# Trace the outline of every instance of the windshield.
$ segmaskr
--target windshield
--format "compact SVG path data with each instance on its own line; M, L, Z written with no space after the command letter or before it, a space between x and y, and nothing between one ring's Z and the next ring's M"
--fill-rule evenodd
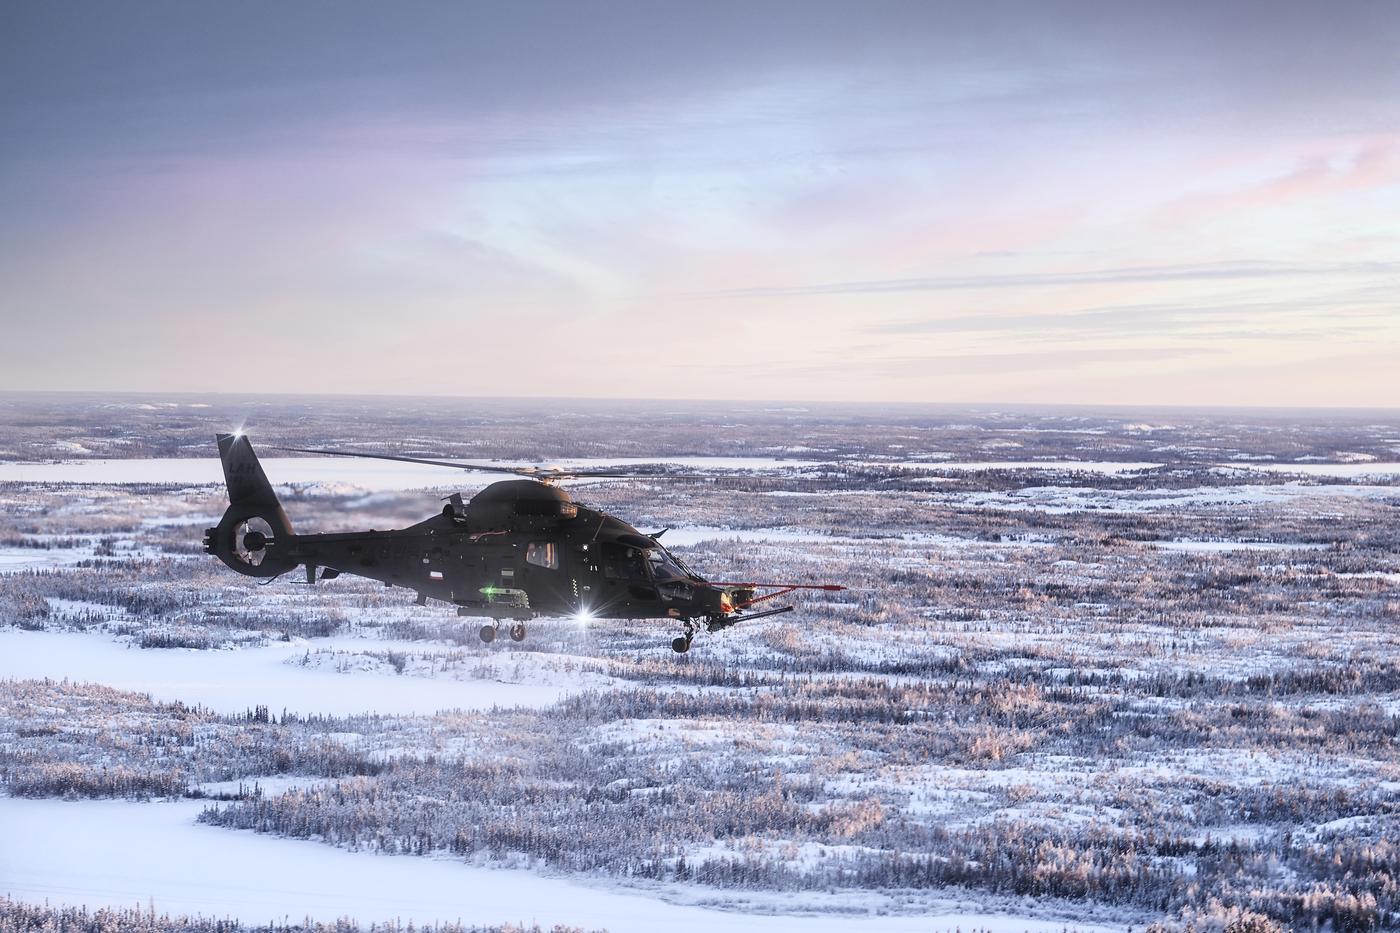
M664 548L659 545L655 548L647 551L647 555L654 579L658 582L663 582L674 580L700 579L677 558Z

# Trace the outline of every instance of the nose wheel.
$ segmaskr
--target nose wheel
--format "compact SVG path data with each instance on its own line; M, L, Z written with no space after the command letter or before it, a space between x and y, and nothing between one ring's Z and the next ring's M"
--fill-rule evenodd
M675 653L682 654L689 650L695 633L695 625L691 622L687 620L683 635L675 638L671 644L672 649Z
M482 642L489 644L495 640L497 633L497 628L493 625L485 625L479 631L479 636Z
M511 625L509 629L509 635L512 640L516 642L522 642L526 636L526 628L523 622L518 622Z

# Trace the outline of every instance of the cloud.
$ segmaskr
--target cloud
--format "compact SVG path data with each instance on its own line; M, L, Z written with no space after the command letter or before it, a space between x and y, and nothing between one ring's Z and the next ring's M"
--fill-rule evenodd
M1337 200L1351 195L1372 196L1385 189L1400 186L1400 147L1386 138L1368 138L1356 143L1341 145L1330 139L1295 157L1290 168L1265 179L1242 184L1215 186L1209 190L1188 195L1163 204L1158 212L1158 222L1174 225L1206 219L1256 215L1264 211L1290 207L1306 201L1324 199Z
M1006 289L1084 285L1321 277L1329 278L1388 275L1400 271L1400 262L1369 262L1331 263L1222 262L1187 265L1129 267L1067 272L1005 273L970 276L927 277L839 282L805 285L735 289L710 293L713 297L760 298L893 293L901 292Z
M1262 338L1287 339L1306 333L1319 334L1368 331L1394 322L1395 298L1393 291L1363 288L1258 301L1179 303L1147 303L1050 312L966 314L947 317L884 321L864 326L866 333L897 335L940 334L1001 334L1023 338L1051 338L1080 339L1129 333L1135 336L1196 334L1219 338L1225 335L1222 327L1251 326L1250 332Z
M1228 351L1205 347L1106 347L1009 352L909 355L858 360L842 359L837 366L829 362L806 362L785 367L783 371L794 374L812 374L831 373L838 369L843 379L862 374L899 378L918 375L942 376L949 375L996 375L1080 370L1092 366L1174 361L1187 359L1216 357Z

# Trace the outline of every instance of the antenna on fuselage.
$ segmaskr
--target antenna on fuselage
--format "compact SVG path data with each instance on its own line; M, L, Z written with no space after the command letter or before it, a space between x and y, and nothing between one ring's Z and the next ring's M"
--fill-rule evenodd
M454 492L443 500L449 503L443 510L448 517L460 522L466 521L466 506L460 493Z

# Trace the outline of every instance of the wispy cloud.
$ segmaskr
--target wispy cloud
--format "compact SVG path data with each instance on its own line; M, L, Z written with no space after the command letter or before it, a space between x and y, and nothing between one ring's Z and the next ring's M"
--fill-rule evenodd
M1216 358L1228 352L1221 349L1202 347L1101 346L1103 347L1005 352L882 356L855 361L841 360L841 370L848 375L853 372L899 377L923 374L941 376L953 375L1070 372L1095 367L1140 363L1156 363L1193 359ZM823 360L789 364L783 370L792 374L819 374L832 372L833 361Z
M1390 139L1365 139L1355 144L1329 142L1323 151L1300 154L1293 165L1280 173L1264 179L1195 193L1164 203L1159 212L1162 220L1176 225L1188 219L1206 216L1231 216L1286 206L1303 200L1342 196L1354 193L1377 192L1400 185L1400 146Z
M1346 332L1361 333L1397 322L1396 296L1371 289L1350 289L1256 301L1177 303L1149 303L1033 313L988 313L880 321L861 328L867 333L894 335L942 334L1007 334L1025 338L1058 336L1071 339L1131 333L1135 336L1196 334L1223 337L1228 327L1253 326L1249 332L1263 338L1290 338L1306 332L1315 335ZM1318 309L1326 309L1329 319L1326 327L1319 326Z
M1146 266L1060 272L1013 272L971 276L926 277L822 283L818 284L722 290L711 294L716 297L743 298L760 298L893 293L901 292L1018 289L1053 286L1299 278L1339 278L1392 275L1400 271L1400 262L1303 263L1253 262L1246 261L1162 266Z

